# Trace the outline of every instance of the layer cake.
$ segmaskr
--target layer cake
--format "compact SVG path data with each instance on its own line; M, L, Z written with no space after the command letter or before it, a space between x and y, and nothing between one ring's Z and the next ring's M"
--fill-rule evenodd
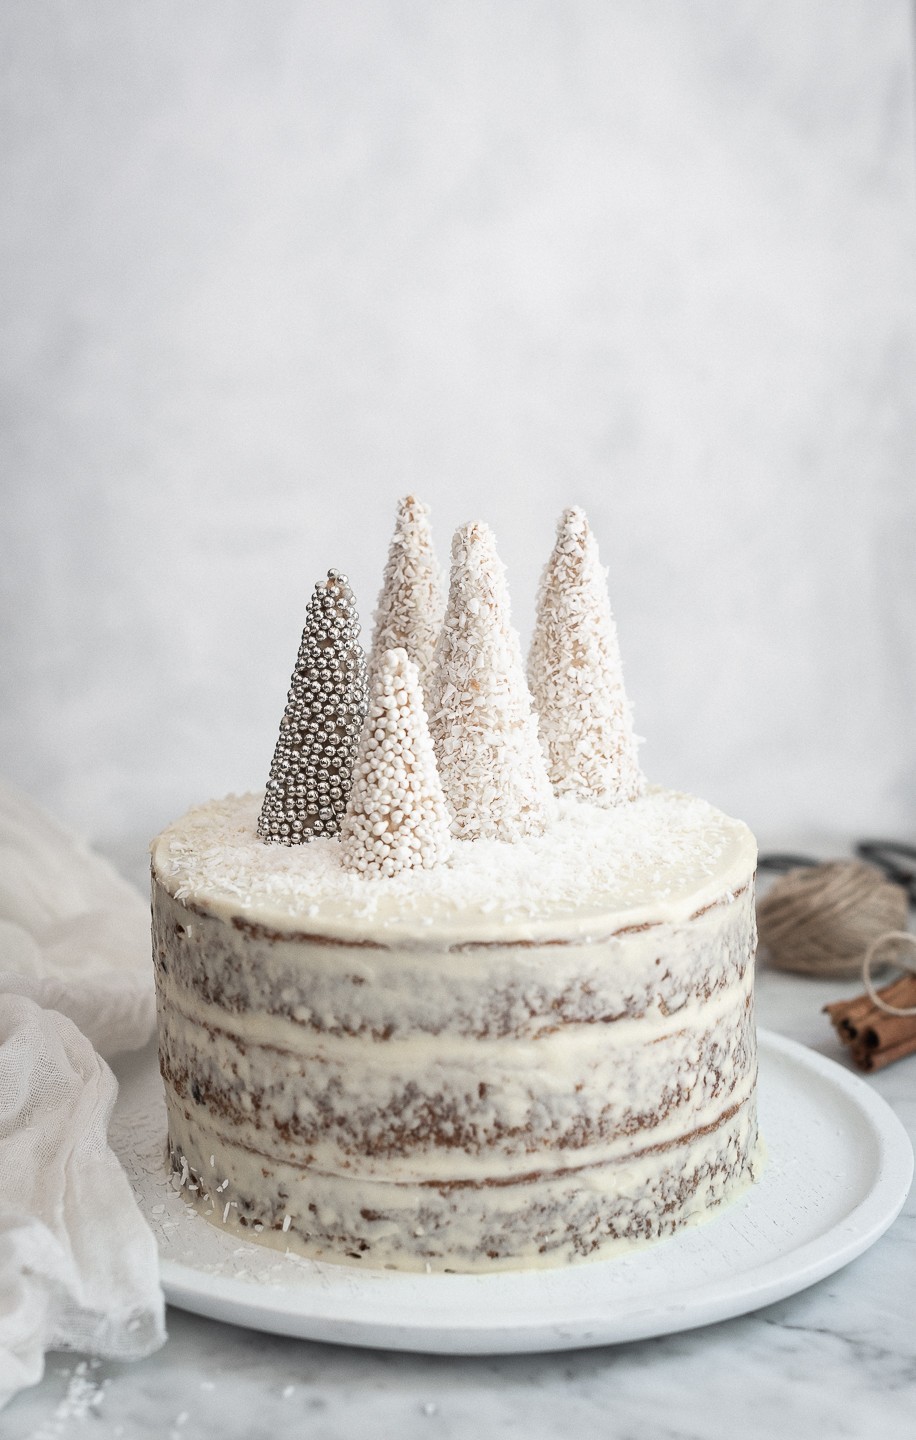
M214 1222L241 1226L247 1235L315 1257L370 1267L464 1272L554 1265L609 1256L703 1218L745 1190L759 1166L753 997L755 843L747 827L691 796L649 788L625 804L604 807L562 797L541 835L456 843L447 863L374 881L346 867L334 837L283 847L258 839L259 795L232 797L196 808L158 837L152 848L153 918L161 1065L166 1089L171 1162Z

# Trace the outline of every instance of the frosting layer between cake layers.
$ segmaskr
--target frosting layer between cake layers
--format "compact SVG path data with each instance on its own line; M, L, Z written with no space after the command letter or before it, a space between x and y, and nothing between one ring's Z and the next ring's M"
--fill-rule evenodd
M700 1218L749 1184L758 1158L753 990L755 845L748 829L693 798L655 790L617 811L568 804L547 836L510 846L484 842L459 845L450 867L386 882L343 873L330 839L280 851L255 839L259 797L233 797L193 811L153 842L153 922L162 1071L166 1087L172 1164L199 1186L214 1220L264 1227L258 1238L323 1258L408 1269L494 1270L602 1257Z

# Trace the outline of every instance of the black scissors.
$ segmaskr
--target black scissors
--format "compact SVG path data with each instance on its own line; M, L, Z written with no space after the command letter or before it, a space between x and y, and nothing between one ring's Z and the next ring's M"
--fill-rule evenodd
M889 880L902 886L907 893L910 905L916 905L916 846L895 841L868 839L856 843L855 851L858 856L880 869ZM823 862L813 857L781 852L771 852L759 856L759 868L780 874L796 868L813 866Z

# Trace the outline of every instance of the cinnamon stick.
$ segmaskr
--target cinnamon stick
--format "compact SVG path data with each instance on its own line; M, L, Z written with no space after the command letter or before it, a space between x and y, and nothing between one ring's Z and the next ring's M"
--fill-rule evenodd
M836 1025L841 1020L845 1026L851 1027L851 1033L854 1035L858 1026L865 1018L876 1011L880 1014L884 1013L874 1003L869 995L866 993L845 1001L834 1002L823 1007ZM905 975L876 991L886 1003L900 1009L909 1008L916 1003L916 975Z
M916 1013L906 1016L891 1014L876 1005L868 993L846 1001L834 1002L823 1007L834 1026L841 1041L848 1046L851 1059L864 1071L875 1071L892 1062L916 1051ZM916 975L909 974L877 990L876 994L887 1004L898 1009L916 1008Z

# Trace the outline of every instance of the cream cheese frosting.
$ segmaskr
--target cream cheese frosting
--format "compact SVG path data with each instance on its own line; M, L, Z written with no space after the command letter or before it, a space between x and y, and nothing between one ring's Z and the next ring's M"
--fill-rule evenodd
M697 798L657 787L627 805L606 809L573 800L559 801L548 832L506 844L494 839L456 845L450 860L432 870L383 879L359 877L342 869L338 841L323 838L291 848L266 847L255 834L261 795L233 795L196 807L164 831L152 844L153 871L176 898L226 918L240 914L267 928L358 940L371 933L380 944L417 943L445 948L456 943L602 936L621 928L671 920L727 898L746 885L756 861L756 845L748 827Z
M337 841L321 840L289 849L264 846L255 835L260 796L229 797L197 808L164 832L152 845L154 943L172 1162L211 1219L318 1258L410 1269L490 1270L603 1257L699 1220L747 1187L759 1163L753 987L755 842L746 827L693 797L656 789L609 811L577 802L561 802L547 834L515 842L461 842L449 864L401 877L365 879L342 868Z

